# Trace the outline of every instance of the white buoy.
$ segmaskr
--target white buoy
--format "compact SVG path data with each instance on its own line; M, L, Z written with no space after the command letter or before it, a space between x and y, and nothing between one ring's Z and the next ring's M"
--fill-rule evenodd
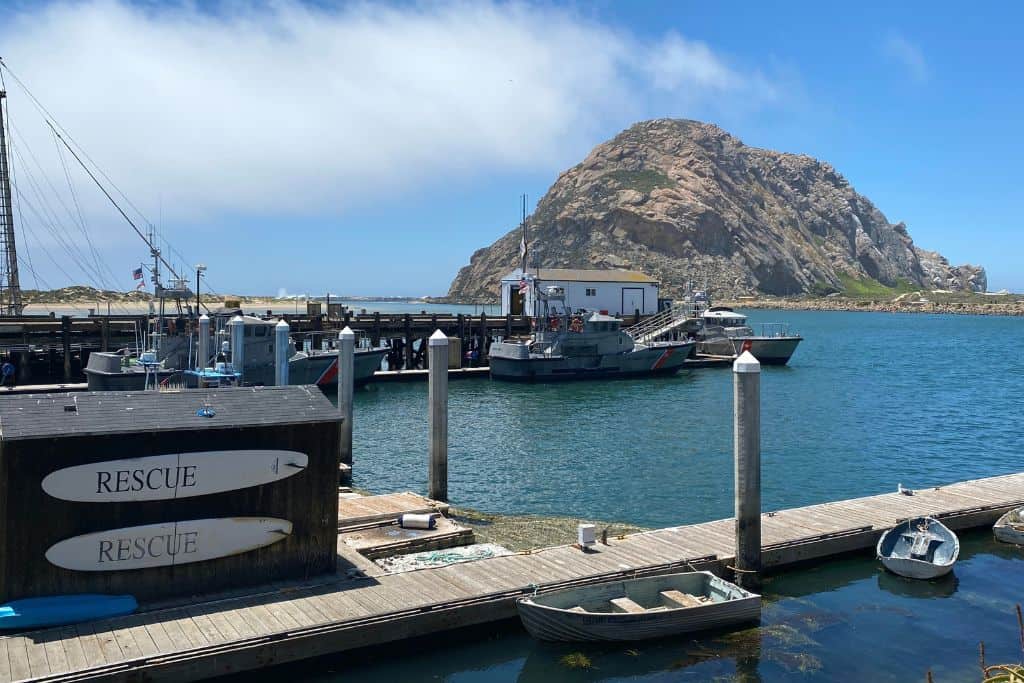
M196 370L202 370L208 366L210 359L209 347L210 337L210 319L208 315L204 314L199 317L199 326L197 346L197 351Z
M288 343L290 328L286 321L280 320L275 327L275 382L276 386L286 386L289 382L289 370L288 357L289 345Z
M244 321L241 315L237 315L230 320L228 324L231 343L231 363L235 372L244 375ZM242 378L240 375L239 380L239 384L241 384Z

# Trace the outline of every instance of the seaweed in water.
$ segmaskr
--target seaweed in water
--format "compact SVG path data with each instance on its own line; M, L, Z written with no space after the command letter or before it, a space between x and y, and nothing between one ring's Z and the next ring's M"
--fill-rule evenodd
M583 652L574 652L564 656L559 660L561 665L571 669L592 669L593 667L592 661Z

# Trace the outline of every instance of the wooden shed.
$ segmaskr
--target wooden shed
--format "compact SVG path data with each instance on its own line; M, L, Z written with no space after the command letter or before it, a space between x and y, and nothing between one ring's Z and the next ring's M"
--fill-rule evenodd
M98 392L0 397L0 600L81 592L128 593L143 601L333 572L336 560L338 446L341 416L317 387L287 386L154 392Z

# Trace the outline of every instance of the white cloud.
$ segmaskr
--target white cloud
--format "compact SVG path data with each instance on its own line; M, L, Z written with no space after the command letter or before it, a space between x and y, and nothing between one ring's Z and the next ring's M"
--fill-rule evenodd
M901 35L892 32L883 42L881 48L883 55L894 61L905 69L908 75L917 82L924 82L929 79L930 73L925 57L919 47Z
M173 219L201 221L228 214L330 214L356 203L486 171L548 169L570 151L592 146L596 132L611 122L626 125L645 114L644 100L677 92L685 103L747 91L761 97L772 90L765 80L727 65L709 46L670 33L654 43L583 18L569 10L538 5L486 2L385 6L353 4L336 9L313 8L287 0L258 5L227 3L211 14L192 4L142 7L114 0L52 3L25 9L0 25L4 60L130 197L152 214L159 200ZM63 178L44 125L29 131L27 104L11 105L32 148L50 151L52 176ZM8 82L12 100L21 93Z

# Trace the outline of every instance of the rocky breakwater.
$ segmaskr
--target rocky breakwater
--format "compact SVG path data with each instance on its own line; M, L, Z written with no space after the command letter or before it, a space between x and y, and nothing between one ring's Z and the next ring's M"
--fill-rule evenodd
M715 125L687 120L661 119L638 123L593 150L585 160L560 175L529 217L530 263L541 267L634 269L659 278L664 296L680 296L687 281L709 286L721 296L827 294L867 287L960 289L982 291L986 285L984 268L952 265L941 255L916 248L904 223L893 224L830 165L810 157L750 147ZM483 301L496 299L500 278L518 265L520 230L515 227L490 246L476 251L451 284L448 300Z

